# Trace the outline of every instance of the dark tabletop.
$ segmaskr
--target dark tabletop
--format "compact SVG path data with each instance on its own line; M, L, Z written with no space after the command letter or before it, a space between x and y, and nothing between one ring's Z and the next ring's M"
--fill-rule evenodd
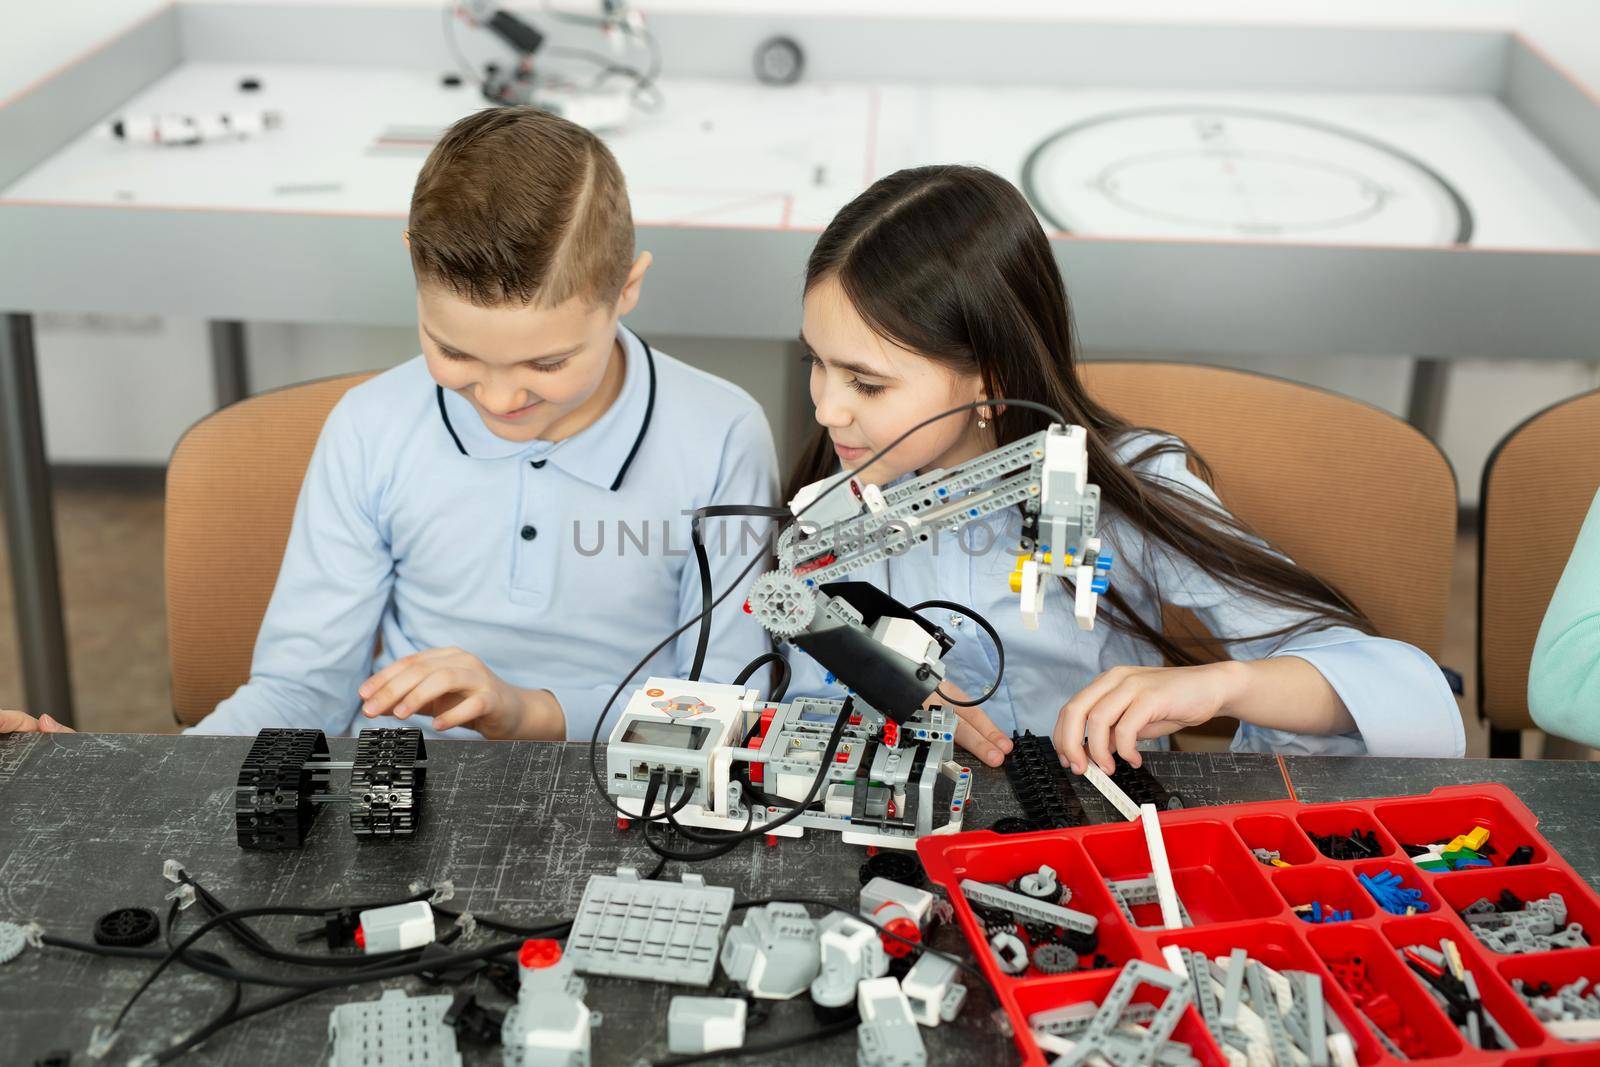
M95 918L119 906L142 905L164 913L162 861L173 857L228 906L321 905L403 898L412 882L454 881L453 907L523 925L571 915L591 874L655 866L637 827L622 833L589 775L586 745L430 741L426 807L418 837L401 843L355 843L339 807L324 811L302 850L254 853L237 848L233 823L233 785L250 738L36 734L0 737L0 920L40 922L50 933L87 940ZM1541 830L1591 882L1600 874L1600 845L1591 829L1600 819L1600 764L1297 758L1154 752L1147 763L1158 779L1192 806L1287 798L1290 784L1305 802L1424 792L1436 785L1499 780L1517 791L1541 819ZM108 960L50 947L30 950L0 970L0 1065L23 1064L63 1046L81 1054L96 1023L107 1023L153 966L145 960ZM731 886L739 897L805 896L855 906L864 851L828 834L810 832L768 848L758 840L694 868L709 884ZM326 1041L328 1011L335 1003L376 998L380 986L370 984L321 994L229 1029L180 1063L231 1064L315 1063ZM707 990L590 977L586 1002L604 1017L594 1036L593 1063L629 1065L665 1055L665 1009L672 994ZM164 1048L211 1018L227 1000L228 983L179 967L162 975L131 1013L108 1063ZM987 998L975 989L956 1023L923 1032L931 1064L1015 1062L1014 1047L990 1020ZM968 827L1018 812L1001 773L978 767ZM775 1038L814 1027L804 998L777 1005L751 1040ZM845 1034L763 1063L853 1061L854 1038ZM283 971L222 938L206 941L240 967L259 972ZM281 945L316 920L268 918L256 924ZM1077 787L1092 821L1116 816L1084 782ZM499 1064L499 1052L462 1044L466 1064ZM451 992L407 977L381 983L413 993ZM332 739L333 759L350 759L352 741ZM938 945L958 949L959 935L945 930ZM507 1002L485 986L485 1001L502 1007ZM178 930L193 929L198 920L185 915Z

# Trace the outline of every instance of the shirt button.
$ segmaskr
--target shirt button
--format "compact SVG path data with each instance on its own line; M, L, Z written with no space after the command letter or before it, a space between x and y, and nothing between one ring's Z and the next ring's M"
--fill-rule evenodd
M537 530L532 524L522 526L520 533L521 538L525 541L532 541L537 535Z

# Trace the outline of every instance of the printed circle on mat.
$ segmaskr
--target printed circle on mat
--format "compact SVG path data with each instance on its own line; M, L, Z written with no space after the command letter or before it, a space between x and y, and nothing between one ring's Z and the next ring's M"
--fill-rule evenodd
M1441 174L1410 154L1367 135L1302 116L1222 106L1166 106L1112 112L1076 122L1052 134L1032 150L1023 167L1023 188L1035 208L1054 228L1073 233L1135 237L1215 237L1415 246L1469 243L1474 219L1465 199Z

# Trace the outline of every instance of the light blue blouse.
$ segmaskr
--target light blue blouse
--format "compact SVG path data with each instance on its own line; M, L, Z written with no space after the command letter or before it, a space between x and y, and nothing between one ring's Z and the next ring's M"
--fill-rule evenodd
M1006 669L999 691L982 708L1002 731L1050 735L1064 703L1105 670L1118 665L1160 666L1164 661L1153 645L1099 621L1091 632L1078 629L1071 600L1060 581L1047 581L1046 608L1037 630L1026 630L1009 581L1020 531L1020 516L1009 508L849 577L874 583L908 606L934 598L970 605L995 627L1005 645ZM1230 645L1237 660L1294 655L1315 665L1341 697L1359 729L1346 735L1314 736L1241 724L1229 747L1236 751L1331 755L1460 756L1465 751L1462 717L1440 668L1417 647L1342 627L1330 627ZM1102 514L1099 534L1117 559L1111 581L1141 618L1160 628L1162 603L1190 608L1216 636L1232 638L1275 630L1307 617L1236 592L1167 546L1148 540L1114 514ZM971 696L981 695L992 684L997 666L991 641L972 620L942 609L926 614L957 641L945 658L949 678ZM1165 453L1140 465L1142 475L1166 480L1219 507L1209 486L1189 470L1181 454ZM844 691L803 651L788 649L794 676L789 695L840 696ZM1146 450L1157 438L1143 433L1118 442L1118 454L1126 460Z

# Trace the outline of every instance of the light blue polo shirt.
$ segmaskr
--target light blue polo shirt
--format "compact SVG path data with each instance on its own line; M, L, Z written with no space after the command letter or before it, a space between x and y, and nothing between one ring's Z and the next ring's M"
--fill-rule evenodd
M420 356L355 387L333 409L322 431L303 484L280 574L255 646L251 679L194 728L195 733L251 733L268 726L315 728L342 735L371 726L417 726L430 736L477 738L465 726L437 733L427 716L364 718L357 686L394 659L429 648L459 646L514 686L551 690L565 711L568 738L586 740L613 687L645 652L701 609L701 593L686 511L715 504L771 505L776 495L776 458L769 426L758 404L743 390L650 348L629 330L619 330L627 370L619 397L593 425L563 441L510 442L493 434L465 398L436 386ZM716 609L703 679L725 682L770 645L762 628L741 610L743 587ZM704 523L714 590L720 593L764 543L737 519ZM692 627L636 675L687 676L698 628ZM744 585L766 568L758 563Z

